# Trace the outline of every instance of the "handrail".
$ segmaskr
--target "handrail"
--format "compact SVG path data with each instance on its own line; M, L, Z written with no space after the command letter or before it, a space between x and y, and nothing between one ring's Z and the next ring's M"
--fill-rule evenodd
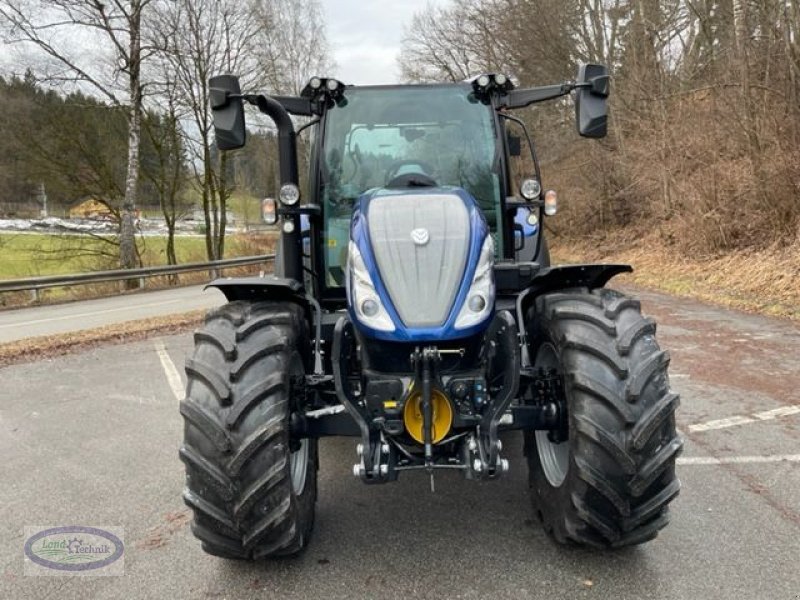
M172 265L125 269L99 271L65 275L44 276L10 280L0 281L0 293L30 290L39 290L49 288L113 281L119 281L208 270L214 272L219 269L231 267L255 265L275 259L275 254L262 255L227 259L198 263L189 263L181 265Z

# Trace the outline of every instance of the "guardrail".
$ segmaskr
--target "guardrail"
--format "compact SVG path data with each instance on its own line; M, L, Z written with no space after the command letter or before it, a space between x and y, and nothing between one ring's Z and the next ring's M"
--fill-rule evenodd
M31 291L34 299L38 301L40 290L49 288L115 281L139 280L139 287L144 287L145 278L201 271L209 271L212 279L218 276L218 271L225 268L256 265L275 259L275 254L263 255L235 258L199 263L188 263L180 265L173 265L100 271L65 275L44 276L10 280L0 281L0 293L8 292Z

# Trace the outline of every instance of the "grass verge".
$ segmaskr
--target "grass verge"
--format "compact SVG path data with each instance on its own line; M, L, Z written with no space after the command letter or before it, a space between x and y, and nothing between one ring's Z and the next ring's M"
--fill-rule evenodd
M0 233L0 280L45 275L60 275L118 268L117 249L106 242L89 236L44 234L18 234ZM124 289L119 282L70 286L40 290L38 304L49 304L91 298L117 295ZM246 234L229 234L226 244L226 258L274 253L278 232L254 232ZM178 264L206 261L205 239L201 237L175 237ZM140 239L140 248L144 266L163 265L167 263L164 252L165 237L153 236ZM188 285L209 281L209 274L204 271L180 274L175 282L170 276L146 278L144 288L149 289L161 289L175 284ZM30 292L8 292L0 295L0 308L25 306L34 303ZM245 275L257 271L258 267L231 267L220 273L229 276Z
M716 257L687 256L675 248L665 247L655 235L635 238L619 235L605 237L601 239L575 241L557 237L553 243L553 263L602 262L618 262L632 264L635 273L617 277L613 281L624 281L646 288L665 292L678 296L695 298L731 308L800 320L800 242L791 247L773 248L757 251L739 251Z
M55 275L118 268L118 249L112 236L104 238L96 236L36 233L0 233L0 249L2 256L0 263L0 279L10 279L49 275ZM150 266L166 264L166 236L138 236L137 241L143 264ZM198 236L177 236L175 240L178 263L205 261L205 238Z
M190 331L202 323L207 310L198 310L180 314L157 317L145 320L124 322L91 329L49 336L36 337L0 344L0 366L4 366L37 360L42 360L89 349L99 344L123 344L158 336L171 335Z

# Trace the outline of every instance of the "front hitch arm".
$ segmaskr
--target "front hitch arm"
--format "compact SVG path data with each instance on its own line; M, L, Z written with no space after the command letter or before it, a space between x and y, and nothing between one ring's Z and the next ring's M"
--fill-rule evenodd
M518 329L512 315L507 311L500 311L497 315L492 327L494 338L500 346L499 350L505 358L503 362L505 366L501 391L491 402L479 425L480 434L480 442L485 450L485 464L482 469L481 473L491 476L497 474L500 463L498 431L501 420L512 401L518 395L520 376L520 349L518 341Z
M367 414L363 411L349 385L347 369L347 360L351 353L354 336L353 326L348 317L342 316L335 325L332 352L332 360L334 381L337 398L356 423L361 433L360 455L361 465L355 465L361 471L357 474L366 482L371 483L386 481L388 472L381 471L381 457L382 445L379 438L379 432L370 426Z

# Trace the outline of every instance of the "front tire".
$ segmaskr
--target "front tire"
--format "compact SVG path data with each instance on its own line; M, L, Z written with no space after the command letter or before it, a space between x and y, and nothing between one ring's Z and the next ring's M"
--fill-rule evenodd
M557 541L604 548L637 545L652 539L668 522L668 505L678 493L681 485L675 474L675 463L683 443L676 433L675 412L680 398L669 389L667 370L669 355L656 344L654 321L641 315L639 302L614 291L602 289L591 292L581 289L541 296L529 316L529 337L535 367L558 374L563 392L562 410L566 410L567 439L560 442L544 431L525 432L533 506L544 527Z
M298 410L305 372L302 353L307 345L307 327L302 308L290 303L262 302L232 302L210 313L203 328L195 332L195 350L186 363L187 397L179 406L185 425L180 456L186 467L186 486L182 497L195 514L191 529L207 553L227 558L246 559L290 555L300 552L308 542L312 531L317 490L317 440L293 440L290 435L290 415Z

